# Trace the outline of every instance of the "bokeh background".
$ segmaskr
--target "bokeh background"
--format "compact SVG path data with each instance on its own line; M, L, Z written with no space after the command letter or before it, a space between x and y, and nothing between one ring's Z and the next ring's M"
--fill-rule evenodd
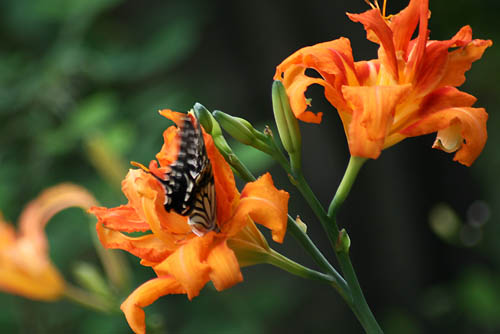
M157 114L157 109L168 108L185 112L196 102L247 119L259 128L272 123L270 89L275 66L298 48L344 36L351 38L355 60L374 58L377 48L366 39L362 25L350 22L344 12L362 12L369 7L361 0L292 2L288 1L220 1L188 0L176 1L72 0L1 0L0 11L0 209L7 221L15 222L24 205L46 187L68 181L87 187L103 205L114 206L124 202L119 186L132 160L148 163L162 146L162 132L170 123ZM340 214L340 224L348 230L352 241L351 255L369 303L387 333L500 333L500 153L500 126L497 111L500 71L496 44L473 67L461 89L478 97L477 105L489 111L489 141L477 162L470 169L452 161L452 156L430 148L434 136L407 140L384 152L378 160L367 162ZM151 333L362 333L360 325L335 291L322 284L297 278L270 266L264 265L243 269L245 282L219 294L209 285L190 303L185 296L166 296L146 309ZM102 315L64 301L46 304L0 293L0 333L126 333L130 331L121 313ZM337 113L321 98L321 90L312 89L313 110L325 112L321 126L302 124L305 174L322 202L327 206L348 161L348 150ZM499 40L498 17L500 2L492 0L468 1L431 1L431 39L449 39L464 24L471 24L476 38ZM92 242L89 218L74 208L57 215L47 227L52 257L68 281L73 282L74 263L84 261L100 267ZM333 257L319 224L283 172L266 157L234 142L234 149L256 174L270 169L278 186L291 191L290 214L299 214L308 226L308 233L333 261ZM275 247L305 265L315 266L292 238L287 237L284 245ZM134 275L129 290L153 276L153 272L139 265L136 258L126 255ZM406 6L406 1L394 0L388 2L388 13L395 13Z

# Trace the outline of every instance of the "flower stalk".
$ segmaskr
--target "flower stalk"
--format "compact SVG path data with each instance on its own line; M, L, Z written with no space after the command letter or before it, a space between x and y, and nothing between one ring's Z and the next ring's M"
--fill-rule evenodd
M347 168L340 184L329 206L328 213L328 217L332 218L335 216L338 209L343 203L347 197L354 182L361 168L367 159L355 156L351 156Z
M331 284L334 283L333 278L329 275L321 273L303 266L293 261L281 254L277 252L270 248L270 251L265 259L265 262L280 268L292 274L303 278L317 280Z
M330 216L327 214L302 175L297 178L296 186L302 194L323 226L334 250L350 292L349 299L342 295L357 317L363 327L367 333L383 333L368 305L362 291L353 266L350 259L349 254L350 241L345 230L340 231L337 224L335 215ZM332 203L331 208L334 215L347 196L365 159L352 159L349 164Z

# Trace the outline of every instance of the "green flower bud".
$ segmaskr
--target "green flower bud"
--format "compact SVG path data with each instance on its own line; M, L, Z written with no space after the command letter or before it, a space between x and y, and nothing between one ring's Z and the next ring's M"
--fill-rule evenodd
M214 117L204 106L199 103L196 103L193 108L197 118L207 133L211 135L215 145L224 158L231 166L235 172L245 179L253 179L253 177L246 167L241 163L230 147L222 134L222 130L218 122ZM250 123L245 120L237 118L242 125L243 123L248 131L249 127L253 129ZM215 116L219 113L223 115L222 111L214 112ZM267 138L263 133L259 134L265 138Z
M289 103L289 99L282 82L277 80L273 82L272 89L272 99L274 115L278 130L283 146L290 156L292 168L296 170L300 168L301 144L301 135L297 119L293 113Z
M228 132L232 137L244 144L254 147L263 152L272 155L273 150L268 143L270 139L267 135L255 129L250 122L242 118L232 116L223 112L217 110L212 113L224 130Z
M300 217L298 214L295 220L295 221L297 225L304 234L308 233L307 232L307 226L304 222Z
M350 238L345 229L343 229L339 232L338 239L336 245L336 251L339 252L349 253L351 242Z
M249 122L241 118L231 116L223 112L217 110L213 112L214 119L215 118L226 132L234 138L244 144L248 145L252 145L256 139L252 132L253 127Z
M198 120L203 127L207 133L211 133L213 124L212 121L213 118L209 110L207 109L201 104L197 102L193 107L194 112Z
M193 107L194 112L201 125L203 126L204 130L212 136L214 143L223 156L228 160L228 157L233 154L232 150L227 143L224 137L223 138L222 130L217 122L212 115L209 110L199 103L195 103Z

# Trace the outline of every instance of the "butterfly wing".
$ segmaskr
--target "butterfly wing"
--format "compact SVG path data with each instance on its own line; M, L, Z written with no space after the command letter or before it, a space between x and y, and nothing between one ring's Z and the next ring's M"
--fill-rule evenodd
M179 150L177 160L169 166L170 170L165 176L165 180L160 180L164 186L166 194L164 204L167 211L173 210L178 213L184 216L189 216L188 222L191 226L194 233L198 235L203 235L208 231L217 229L216 218L216 205L214 181L212 167L207 155L202 132L199 123L193 124L192 117L186 116L183 121L181 129L181 137Z

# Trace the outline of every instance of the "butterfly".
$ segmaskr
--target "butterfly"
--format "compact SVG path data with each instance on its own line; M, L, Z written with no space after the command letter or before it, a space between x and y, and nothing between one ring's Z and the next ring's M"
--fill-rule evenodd
M211 163L207 155L205 144L200 126L198 121L194 124L193 119L187 114L182 120L182 124L180 128L180 145L176 161L170 164L167 172L163 177L153 174L145 167L136 163L133 164L140 167L153 175L163 186L165 193L164 206L168 213L172 210L180 215L188 217L188 222L194 234L201 236L210 231L219 231L216 220L216 199L214 177Z

